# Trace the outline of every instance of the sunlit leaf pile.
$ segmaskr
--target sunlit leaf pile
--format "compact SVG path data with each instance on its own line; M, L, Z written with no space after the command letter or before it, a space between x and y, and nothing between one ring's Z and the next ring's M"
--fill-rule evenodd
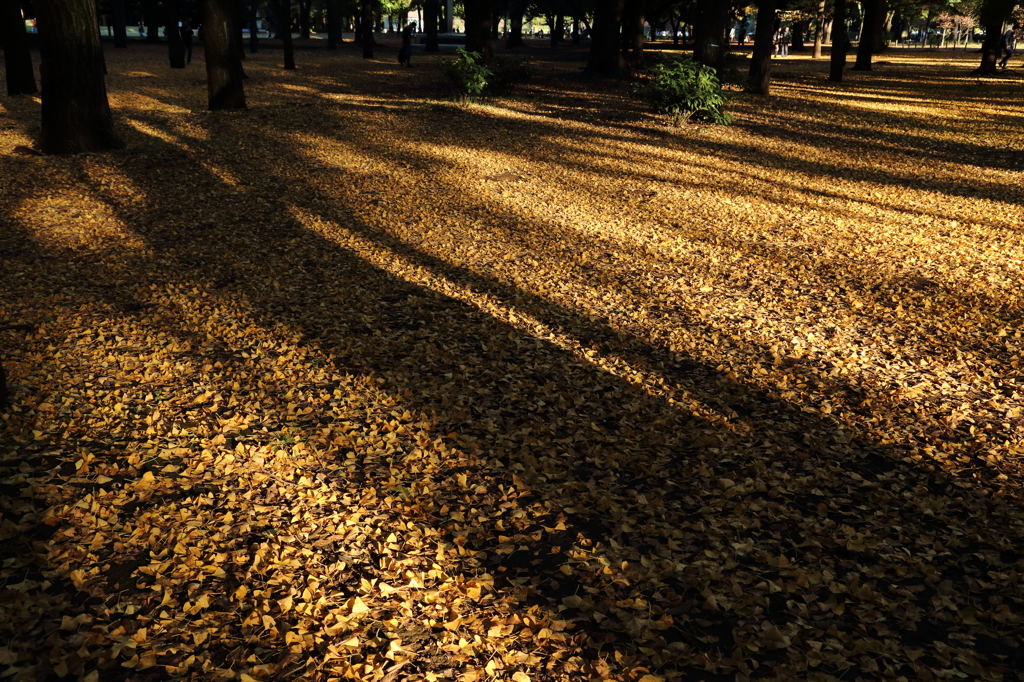
M274 51L246 59L248 111L209 114L201 58L183 72L166 69L166 50L136 46L107 54L111 103L127 150L57 159L26 152L38 131L38 100L0 100L0 358L9 375L13 405L1 414L0 676L13 680L622 680L1014 680L1024 671L1021 362L1024 199L1020 76L976 81L973 54L892 52L874 70L831 85L824 62L800 58L777 63L773 99L732 92L733 127L670 126L628 96L628 84L580 81L576 62L534 55L541 75L508 98L467 105L453 103L432 57L400 70L389 47L366 63L353 52L299 51L299 71L284 72Z

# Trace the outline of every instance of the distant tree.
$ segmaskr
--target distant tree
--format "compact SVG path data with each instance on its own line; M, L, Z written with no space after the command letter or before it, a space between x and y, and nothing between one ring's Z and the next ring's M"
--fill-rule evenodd
M626 41L626 49L628 49L628 65L636 70L642 68L644 60L645 35L644 31L647 12L647 0L633 0L627 10Z
M5 58L5 68L8 96L37 93L37 88L34 76L30 50L19 0L0 0L0 38L2 38Z
M374 9L373 0L361 0L361 33L364 59L372 59L374 56L373 48L374 44L374 35L373 31L374 21Z
M826 0L818 0L815 15L815 28L814 45L812 55L812 59L820 59L823 54L824 31L826 15Z
M836 82L842 82L846 59L850 44L846 24L847 0L835 0L835 9L832 32L832 48L830 60L830 71L829 80Z
M620 36L625 0L595 0L594 21L591 32L592 38L585 74L594 77L622 77L626 72L626 64L622 53Z
M163 24L160 18L160 14L157 0L142 0L141 4L141 8L146 31L146 35L145 39L147 43L160 43L159 26Z
M92 0L38 0L35 5L41 41L42 121L39 145L43 153L66 154L123 148L123 143L115 132L104 81L102 49L99 36L95 4Z
M748 86L752 92L766 96L770 94L770 69L773 46L773 37L775 29L775 20L776 0L760 0L758 7L758 20L756 25L753 51L748 76Z
M246 108L240 52L240 39L235 24L237 17L232 0L203 0L202 9L203 42L208 82L208 105L210 110Z
M724 70L725 56L727 52L727 33L730 7L729 0L698 0L695 7L694 28L695 39L694 58L697 62L715 68L720 77Z
M466 49L471 52L475 52L481 55L485 61L490 60L493 55L490 38L491 22L491 5L490 0L464 0L466 31Z
M179 27L179 8L178 4L179 0L164 0L164 10L166 19L165 34L168 40L168 50L170 66L173 69L181 69L185 68L186 64L184 47L181 39L181 35Z
M292 35L291 0L278 0L280 20L278 24L278 33L283 41L284 65L284 70L294 70L296 67L294 59L294 49Z
M114 44L115 48L127 48L127 23L126 0L113 0L112 5L113 24Z
M424 0L424 21L426 26L420 29L424 31L426 37L425 50L429 52L439 52L438 26L441 14L441 5L440 0Z

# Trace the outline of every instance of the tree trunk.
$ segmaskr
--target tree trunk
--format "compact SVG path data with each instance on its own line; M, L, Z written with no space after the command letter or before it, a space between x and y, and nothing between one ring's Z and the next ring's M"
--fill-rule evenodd
M862 0L862 5L864 9L864 15L862 19L861 32L854 69L860 71L872 71L872 61L873 47L875 40L874 32L881 27L877 19L880 9L881 0Z
M806 52L807 48L805 42L805 36L810 24L810 19L804 19L793 25L792 34L792 40L791 51L796 52Z
M145 39L147 43L160 43L159 32L159 26L163 23L158 20L158 9L156 0L143 0L142 5L142 9L146 30L146 37Z
M592 37L588 60L584 73L593 77L620 77L626 74L626 66L621 48L620 33L625 0L595 0L594 21L591 33Z
M328 49L334 50L343 42L340 0L327 0L327 17L328 39Z
M164 13L166 21L165 28L165 34L167 38L170 68L175 69L184 69L186 65L185 60L185 55L182 43L180 30L178 26L179 20L179 13L178 0L164 0Z
M1008 17L1013 8L1013 3L1002 12L1000 2L996 0L989 0L983 4L980 14L981 23L986 33L981 49L981 62L975 73L979 75L991 75L997 72L997 63L1000 56L999 46L1003 30L1003 23Z
M629 34L629 66L635 69L643 68L644 58L644 49L645 43L644 28L646 16L647 0L634 0L631 5L627 27Z
M306 40L310 39L310 15L312 0L299 0L298 4L300 13L298 19L299 19L300 39ZM372 37L372 28L371 30L371 39Z
M294 59L294 52L292 34L291 0L279 0L279 11L280 19L278 30L283 42L284 60L284 70L294 70L296 67Z
M885 49L886 24L889 13L889 5L887 0L878 0L878 8L875 17L875 25L873 33L873 38L871 46L872 53L876 55L881 54Z
M236 18L235 6L232 0L204 0L202 6L203 42L208 80L208 98L210 110L217 110L246 108L238 31L235 26Z
M257 6L258 0L250 0L248 10L248 19L250 38L250 52L254 54L258 52L258 35L257 12Z
M832 46L830 60L830 70L829 81L842 82L846 61L846 57L849 47L849 41L846 23L847 0L835 0L835 12L832 31Z
M373 5L372 0L361 0L361 21L360 21L362 37L363 55L363 59L372 59L374 56L373 47L374 43L373 30Z
M719 75L723 74L725 57L727 49L725 32L728 26L729 0L698 0L696 7L696 14L694 23L695 39L694 58L697 62L715 68Z
M114 48L127 48L126 11L126 0L113 0L112 6L114 37Z
M41 41L42 126L39 144L41 151L51 154L69 154L123 148L123 143L114 131L103 75L103 61L94 2L90 0L50 0L35 3Z
M497 11L495 7L492 4L490 27L490 37L492 40L496 40L500 38L499 31L500 23L502 16L501 12Z
M490 40L490 10L491 4L490 0L465 0L466 44L466 51L479 53L485 61L490 61L493 55Z
M424 10L426 26L426 39L425 50L429 52L439 52L439 45L438 30L441 11L441 5L440 0L425 0L424 6Z
M5 59L5 70L8 96L37 93L37 88L33 71L31 54L24 21L21 14L19 0L0 0L0 33L2 37Z
M773 45L774 21L776 6L776 0L761 0L758 9L758 19L755 30L755 35L750 68L748 74L748 86L751 92L766 96L770 95L770 69Z
M815 26L815 34L813 51L812 56L813 59L820 59L823 53L822 51L824 39L825 17L825 0L819 0L816 17Z
M512 0L509 6L510 28L506 41L506 49L523 46L524 44L522 33L523 20L526 4L524 0Z

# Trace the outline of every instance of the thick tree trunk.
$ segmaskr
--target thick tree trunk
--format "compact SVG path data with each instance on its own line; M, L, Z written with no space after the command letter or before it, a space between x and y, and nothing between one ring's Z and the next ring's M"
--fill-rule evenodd
M490 0L465 0L466 42L466 51L479 53L485 61L490 61L493 55L490 38L490 10L491 4Z
M234 3L230 0L204 0L202 7L203 42L208 82L208 101L210 110L236 109L246 107L243 85L243 76L240 55L239 35L235 26L236 16Z
M291 0L279 0L279 9L280 22L278 28L280 34L283 42L284 60L284 69L293 71L296 67L294 59L294 50L292 36Z
M165 34L168 40L168 52L170 68L175 69L182 69L186 67L185 59L185 55L182 43L180 30L178 26L179 16L178 0L164 0L164 12L166 21L165 30Z
M750 68L748 74L748 86L751 92L766 96L770 95L770 69L773 45L774 23L776 0L761 0L758 9L758 19L755 31L755 35Z
M625 0L595 0L594 22L591 33L592 38L587 65L584 72L587 76L600 77L620 77L626 74L626 65L621 49L620 32Z
M825 14L825 0L819 0L815 23L815 31L814 44L812 56L813 59L820 59L823 53L822 49L824 40Z
M1000 55L998 50L1002 32L1003 19L999 19L991 19L983 24L986 34L981 49L981 61L979 67L974 73L981 75L989 75L997 73L997 65Z
M306 40L310 39L310 15L312 0L299 0L299 18L300 38Z
M126 0L113 0L112 5L113 22L114 44L115 48L127 48L126 11Z
M440 0L425 0L424 7L424 11L426 26L426 37L425 50L429 52L439 52L439 46L438 29L441 11L441 5Z
M42 126L39 144L43 153L68 154L122 148L123 143L114 131L103 75L103 61L94 2L90 0L43 0L35 4L41 41Z
M862 0L862 6L864 10L864 15L862 21L861 32L854 69L860 71L872 71L872 57L875 40L875 33L881 26L877 20L880 9L881 0Z
M526 4L524 0L512 0L509 6L510 24L510 30L507 37L505 46L508 49L522 46L524 43L522 34L523 20Z
M885 47L886 24L889 13L889 3L885 0L878 0L878 8L875 17L875 26L873 32L873 38L871 48L873 54L878 55L885 51Z
M0 0L0 30L2 37L5 59L5 70L8 96L37 93L37 88L33 71L31 54L19 0Z
M696 6L696 14L694 23L695 39L694 58L697 62L715 68L720 77L724 70L725 56L727 52L726 35L728 24L729 0L698 0Z
M849 49L849 41L846 23L847 0L835 0L835 12L832 31L832 44L830 60L830 81L839 82L843 81L843 73L846 63L846 56Z
M374 43L373 30L373 3L369 0L361 0L361 23L362 33L363 59L372 59L374 56L373 47Z
M327 0L327 19L328 49L335 50L339 44L343 42L341 28L340 0Z
M146 29L146 37L145 39L147 43L160 43L159 32L159 26L163 23L158 20L159 10L156 0L142 0L142 11Z
M805 19L793 25L792 34L792 39L791 52L806 52L807 48L805 42L805 36L810 24L810 19Z
M629 34L629 57L628 62L629 66L635 69L643 68L644 58L644 47L645 43L644 28L646 16L646 0L632 0L627 27Z

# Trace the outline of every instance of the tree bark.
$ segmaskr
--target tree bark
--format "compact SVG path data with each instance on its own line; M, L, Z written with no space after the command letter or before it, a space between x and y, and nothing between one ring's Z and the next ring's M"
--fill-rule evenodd
M470 52L476 52L480 54L484 61L490 61L493 55L490 38L490 10L491 4L490 0L465 0L466 44L466 50Z
M113 22L114 44L114 48L127 48L126 11L126 0L113 0L112 5Z
M728 26L729 0L697 0L694 25L695 39L694 58L697 62L715 68L720 77L724 70L724 65L727 48L725 32Z
M644 49L645 43L644 28L646 16L647 0L633 0L629 14L628 26L629 34L629 57L628 62L629 66L635 69L643 68L644 58Z
M250 53L254 54L258 52L258 45L259 41L258 37L257 8L258 0L250 0L248 8L248 21L250 36L249 43Z
M238 31L235 26L236 18L235 6L232 0L204 0L202 7L203 42L208 82L209 110L237 109L246 108Z
M294 59L294 50L292 36L291 0L279 0L279 11L280 19L278 30L283 42L284 60L284 69L293 71L296 67Z
M310 39L310 15L312 0L298 0L299 9L300 13L298 18L299 20L300 38L306 40Z
M815 34L813 51L812 56L813 59L820 59L823 53L822 51L824 39L825 15L825 0L819 0L816 16L815 27Z
M342 31L340 0L327 0L328 49L335 50L343 42Z
M626 66L621 48L620 33L625 0L595 0L594 21L591 33L592 39L585 74L594 77L620 77L626 74Z
M374 43L373 32L373 27L374 23L373 16L373 3L369 0L361 0L361 25L362 33L363 59L372 59L374 56L373 47Z
M148 43L160 43L159 32L159 26L163 23L158 20L158 15L159 11L156 0L142 0L142 11L146 29L146 36L145 41Z
M761 0L758 9L758 19L755 30L755 35L750 68L748 74L748 86L751 92L766 96L770 95L770 70L775 20L776 0Z
M864 15L862 19L861 32L854 69L860 71L872 71L872 58L875 39L875 32L881 27L877 19L880 9L881 0L861 0L864 11Z
M19 0L0 0L0 30L2 36L5 59L5 70L8 96L37 93L37 88L33 71L31 54Z
M810 24L810 19L804 19L793 25L792 34L792 39L791 52L806 52L807 48L805 42L805 36Z
M439 52L439 42L438 33L441 11L441 5L440 0L425 0L424 7L424 11L426 26L425 32L426 36L425 50L428 52Z
M185 55L181 38L181 34L178 26L179 16L178 0L164 0L164 11L166 22L165 29L168 45L168 52L170 68L175 69L184 69L186 65L185 60Z
M94 2L90 0L45 0L35 3L41 41L42 127L39 143L41 151L52 154L70 154L123 148L123 143L114 130L103 75L103 61Z
M512 0L509 6L510 28L506 41L506 49L523 46L524 42L522 32L523 20L526 4L524 0Z
M842 82L846 61L846 57L849 47L849 41L846 23L847 0L835 0L835 12L832 31L832 44L830 60L830 71L829 80L835 82Z
M980 24L985 28L986 35L981 48L981 62L975 73L979 75L989 75L997 72L997 63L999 59L999 46L1003 29L1003 23L1009 19L1017 0L984 0L979 11Z

